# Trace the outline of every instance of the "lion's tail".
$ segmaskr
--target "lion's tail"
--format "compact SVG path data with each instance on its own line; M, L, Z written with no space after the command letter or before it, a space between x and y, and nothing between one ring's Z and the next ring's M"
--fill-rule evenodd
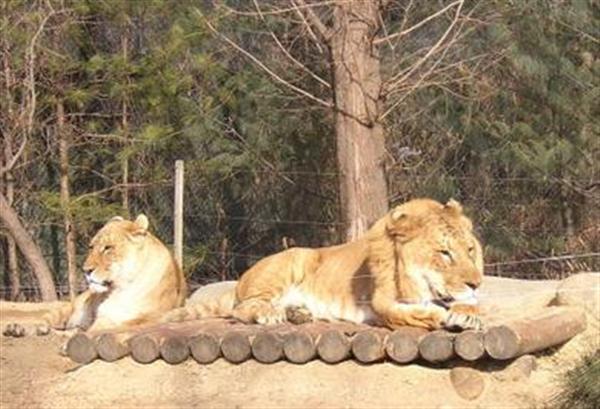
M235 300L235 291L236 281L226 281L217 283L209 284L200 288L193 293L186 302L184 307L177 308L166 313L161 319L162 322L179 322L203 318L216 317L230 317L232 313L233 307Z

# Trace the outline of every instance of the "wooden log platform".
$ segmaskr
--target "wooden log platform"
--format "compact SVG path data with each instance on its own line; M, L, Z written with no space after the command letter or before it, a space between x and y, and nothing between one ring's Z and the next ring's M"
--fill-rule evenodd
M129 356L137 362L147 364L159 360L175 365L192 358L199 364L209 364L221 358L237 365L251 359L267 364L284 361L296 364L303 364L312 360L320 360L331 365L351 359L366 365L386 361L402 364L417 362L427 362L441 365L450 360L475 361L485 359L504 360L543 350L563 343L585 329L585 315L579 310L567 307L549 307L529 318L508 322L488 328L484 331L467 331L452 333L441 330L429 332L420 328L407 327L391 330L384 328L340 322L331 323L321 322L306 323L298 325L284 324L271 326L247 325L226 319L207 319L177 323L150 325L130 329L126 331L107 332L96 334L78 333L69 340L65 348L67 356L77 363L86 364L98 359L110 362Z

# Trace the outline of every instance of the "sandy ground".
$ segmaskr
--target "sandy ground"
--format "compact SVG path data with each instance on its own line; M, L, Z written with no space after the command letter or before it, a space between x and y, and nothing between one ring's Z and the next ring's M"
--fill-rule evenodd
M66 337L53 333L47 336L29 336L22 338L0 337L0 407L4 409L45 408L182 408L187 407L226 408L385 408L389 407L430 408L480 408L533 407L551 396L555 389L554 380L561 364L555 357L538 357L538 369L525 381L499 381L494 373L499 368L483 367L486 385L483 394L475 401L467 401L457 395L449 381L449 370L415 365L402 366L389 363L360 365L350 361L335 365L328 365L317 361L304 365L295 365L282 362L267 366L253 361L234 366L222 360L203 366L191 360L174 367L161 361L146 365L141 365L128 358L112 363L98 361L80 367L58 353ZM18 321L22 323L38 319L47 305L0 303L0 323L3 329L8 322Z

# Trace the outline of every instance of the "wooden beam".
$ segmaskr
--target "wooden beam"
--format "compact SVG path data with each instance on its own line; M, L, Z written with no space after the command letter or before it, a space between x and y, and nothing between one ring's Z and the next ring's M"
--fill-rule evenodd
M452 358L454 354L453 340L454 336L446 331L440 330L436 330L425 335L419 342L419 352L421 357L425 360L432 363L437 363L446 361Z
M484 333L481 331L468 330L460 333L454 338L454 351L459 357L467 361L475 361L480 359L485 355L484 338Z
M562 344L584 330L586 326L586 320L584 310L572 307L549 307L541 313L531 318L517 320L501 325L493 327L486 331L484 338L485 349L492 358L500 360L510 359L525 354L539 351L554 346Z
M385 346L386 353L389 358L398 363L409 363L417 359L419 355L419 340L429 332L425 329L413 327L405 327L396 330L390 334L387 338Z

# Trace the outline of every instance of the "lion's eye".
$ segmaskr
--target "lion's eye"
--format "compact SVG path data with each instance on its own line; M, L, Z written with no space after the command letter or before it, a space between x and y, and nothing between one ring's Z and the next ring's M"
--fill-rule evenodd
M446 261L451 262L453 259L452 254L447 250L440 250L440 252L443 257Z
M107 252L111 251L114 247L115 246L109 245L105 245L102 250L103 252Z

